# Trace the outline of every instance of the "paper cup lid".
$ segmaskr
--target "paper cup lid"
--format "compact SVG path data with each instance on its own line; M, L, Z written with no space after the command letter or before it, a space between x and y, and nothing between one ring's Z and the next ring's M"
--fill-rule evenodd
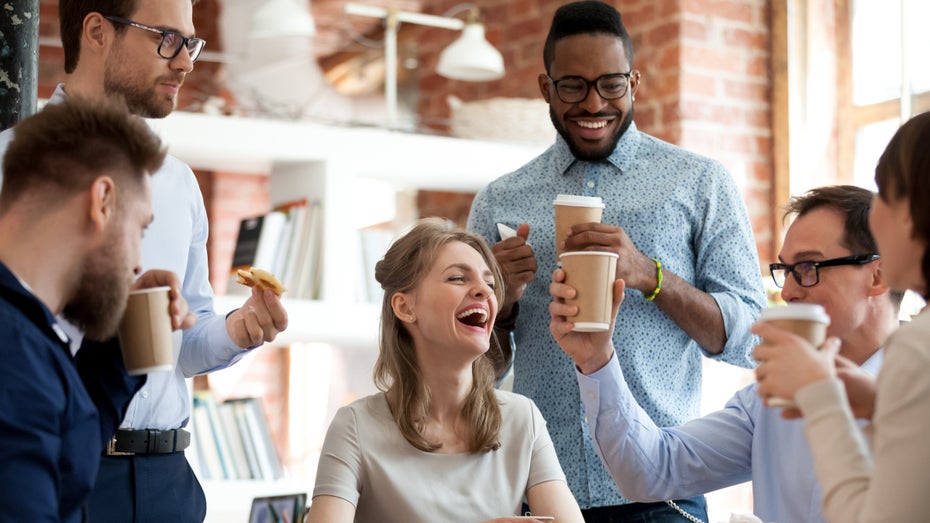
M157 286L155 287L145 288L132 291L128 294L133 295L160 292L169 291L171 286Z
M615 258L619 257L618 253L603 251L568 251L570 252L565 252L559 255L559 259L570 256L607 256Z
M573 195L559 194L553 202L554 205L558 205L584 207L597 207L604 208L603 200L599 197L592 197Z
M758 321L765 321L785 319L795 319L810 320L829 325L831 320L822 306L815 304L793 303L783 306L768 307L762 310Z

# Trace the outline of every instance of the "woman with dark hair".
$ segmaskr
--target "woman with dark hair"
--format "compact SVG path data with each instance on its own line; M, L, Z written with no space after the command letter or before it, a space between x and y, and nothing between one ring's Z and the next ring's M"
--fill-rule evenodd
M482 522L539 521L532 517L519 517L525 500L533 514L553 517L557 521L581 523L582 515L568 488L543 419L535 405L525 397L495 389L495 371L487 353L503 289L502 276L490 250L479 236L453 228L441 219L423 219L393 244L374 270L384 291L379 355L374 372L375 384L383 391L340 408L330 426L322 449L308 522L316 523L370 522Z
M761 363L756 371L761 397L793 397L804 417L806 435L811 447L816 473L823 490L824 512L830 522L922 522L928 519L925 497L930 478L930 447L926 440L930 430L930 313L925 309L910 322L900 327L886 342L885 362L874 384L850 382L847 386L838 378L833 358L839 343L829 338L819 351L796 336L760 322L753 331L767 340L754 353ZM870 226L881 256L883 280L893 289L910 289L927 299L930 276L930 259L927 249L930 238L930 130L930 112L909 119L894 135L877 164L875 180L879 190L870 213ZM868 442L857 429L853 413L869 420Z

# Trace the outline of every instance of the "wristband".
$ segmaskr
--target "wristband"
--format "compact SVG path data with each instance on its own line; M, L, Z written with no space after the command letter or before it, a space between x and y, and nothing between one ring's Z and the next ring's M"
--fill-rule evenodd
M660 293L663 281L663 275L661 262L656 258L652 258L656 266L656 277L657 283L655 288L651 294L645 296L646 301L654 301L659 294Z

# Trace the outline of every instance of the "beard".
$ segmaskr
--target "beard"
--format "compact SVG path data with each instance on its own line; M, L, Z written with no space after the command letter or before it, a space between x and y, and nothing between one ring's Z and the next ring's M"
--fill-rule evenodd
M566 142L573 156L580 160L594 162L604 160L610 156L615 149L620 139L632 123L634 114L634 109L632 105L627 113L623 115L621 122L618 128L609 139L607 144L599 148L592 150L583 148L580 143L574 139L565 126L555 113L550 104L549 112L551 120L556 130ZM595 117L611 116L604 113L597 113L589 116Z
M132 114L146 118L163 118L167 116L175 109L177 101L175 96L168 94L160 96L156 93L153 86L161 82L161 78L157 79L149 85L140 76L133 74L127 60L122 58L120 54L116 53L108 58L104 73L104 91L109 96L114 96L123 99ZM164 78L179 83L184 80L180 73Z
M119 323L125 310L132 281L130 277L122 277L132 272L125 265L125 258L114 235L98 252L85 262L79 287L73 298L65 306L63 310L64 318L82 330L86 338L97 341L105 341L116 335Z

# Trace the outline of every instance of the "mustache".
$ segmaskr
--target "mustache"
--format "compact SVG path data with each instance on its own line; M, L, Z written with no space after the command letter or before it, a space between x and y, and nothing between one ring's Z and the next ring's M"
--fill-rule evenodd
M615 117L619 118L623 115L617 111L600 111L593 113L583 110L579 111L565 116L570 117L605 118L611 117Z
M157 83L175 83L179 85L179 86L183 84L187 73L181 72L177 72L176 74L172 74L161 76L163 77L158 78Z

